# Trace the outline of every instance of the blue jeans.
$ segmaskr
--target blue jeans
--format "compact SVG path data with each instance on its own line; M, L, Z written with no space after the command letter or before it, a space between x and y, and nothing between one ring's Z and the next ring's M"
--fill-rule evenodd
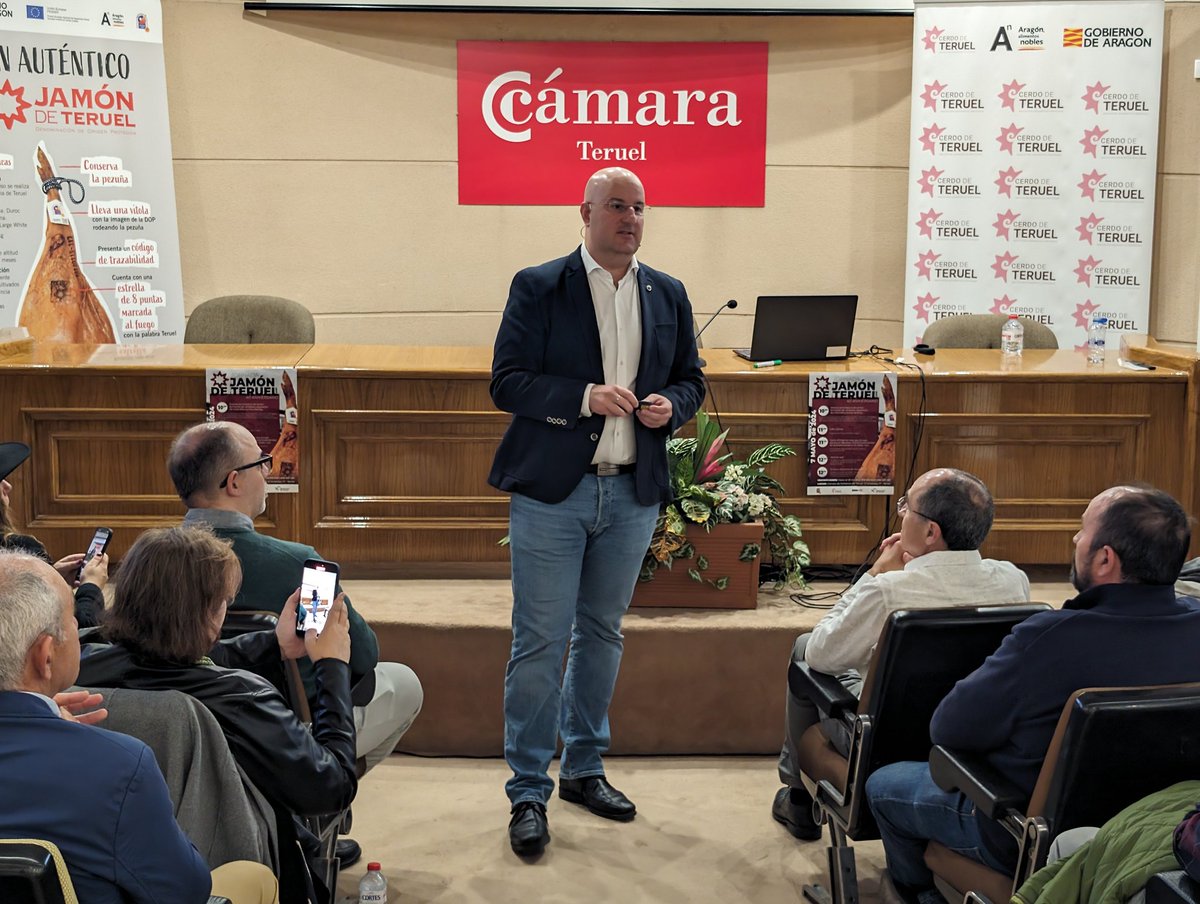
M560 732L564 746L559 776L572 779L604 774L602 758L610 743L608 710L622 655L623 637L619 630L659 513L659 505L644 506L637 501L634 474L600 477L588 473L562 503L547 504L513 493L510 509L510 540L513 598L513 644L504 682L505 757L514 774L505 787L512 804L526 801L547 802L553 789L548 770ZM563 676L563 660L569 644L569 652Z
M885 851L889 873L893 880L919 892L933 888L933 875L923 861L926 842L933 840L958 853L1002 872L1012 873L1016 862L1004 863L985 846L982 837L974 804L961 793L944 791L933 782L927 762L898 762L886 766L873 773L866 782L866 795L879 828Z

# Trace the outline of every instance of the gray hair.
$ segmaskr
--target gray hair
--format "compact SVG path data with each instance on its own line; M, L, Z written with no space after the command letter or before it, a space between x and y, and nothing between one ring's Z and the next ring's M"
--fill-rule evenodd
M976 550L981 546L990 531L994 516L994 502L986 485L975 475L958 469L946 468L920 495L919 503L923 516L937 523L949 550Z
M66 637L62 599L57 589L28 566L41 560L27 553L0 548L0 691L15 690L20 687L29 650L42 634L49 634L61 643Z

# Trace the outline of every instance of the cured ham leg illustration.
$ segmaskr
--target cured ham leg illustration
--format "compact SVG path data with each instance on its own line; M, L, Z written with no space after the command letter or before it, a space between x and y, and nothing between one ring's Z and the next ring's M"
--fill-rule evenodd
M885 405L885 419L878 438L873 448L869 451L856 475L856 480L891 480L894 472L895 456L895 433L896 411L895 398L891 383L885 376L882 380L881 392Z
M68 210L56 186L46 193L44 245L27 281L19 309L18 324L26 328L33 339L58 342L91 344L115 342L114 326L109 314L80 267L74 232ZM39 143L35 156L37 174L41 183L56 177L53 166L43 144Z
M271 451L272 461L271 477L292 478L298 476L299 452L296 416L298 409L295 389L286 371L282 375L282 387L287 415L281 429L279 438Z

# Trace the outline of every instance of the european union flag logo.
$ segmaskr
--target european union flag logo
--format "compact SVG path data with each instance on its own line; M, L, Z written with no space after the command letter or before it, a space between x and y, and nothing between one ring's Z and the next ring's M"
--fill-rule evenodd
M44 7L40 5L26 5L26 15L28 19L44 20L45 16L44 11Z

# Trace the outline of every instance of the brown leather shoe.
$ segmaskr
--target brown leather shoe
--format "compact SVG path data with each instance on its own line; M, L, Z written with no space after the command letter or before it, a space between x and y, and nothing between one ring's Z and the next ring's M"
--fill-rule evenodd
M530 857L542 854L550 839L545 806L537 801L521 801L513 807L509 827L510 844L515 854L524 857Z
M631 821L636 814L636 807L624 794L611 786L603 775L575 779L559 778L559 797L565 801L581 804L592 813L601 817L621 821Z

